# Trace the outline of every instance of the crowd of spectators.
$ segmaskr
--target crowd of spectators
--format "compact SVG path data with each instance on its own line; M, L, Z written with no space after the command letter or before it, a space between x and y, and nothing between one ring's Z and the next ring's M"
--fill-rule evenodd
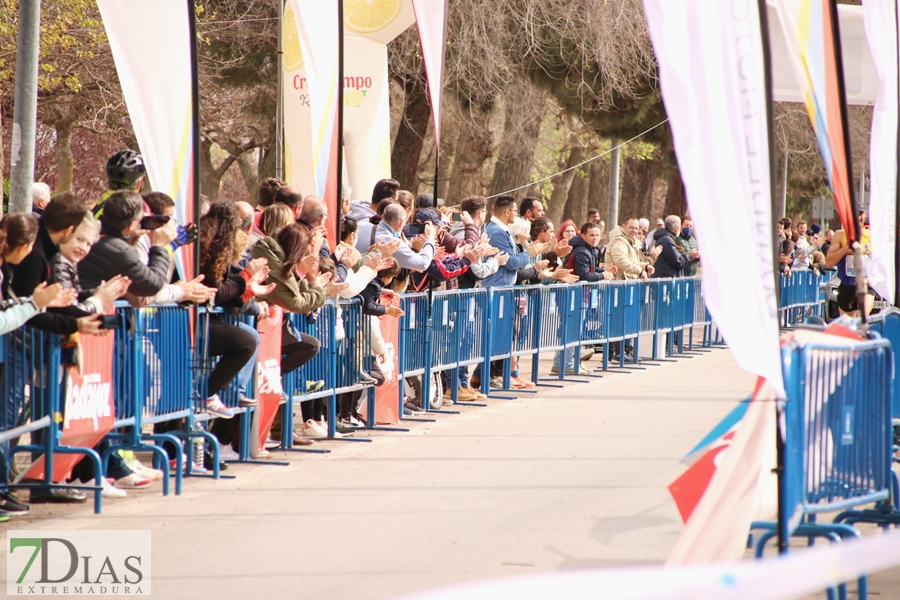
M780 248L779 269L786 277L793 272L812 271L818 275L835 269L826 265L826 257L831 246L835 232L829 228L823 233L822 227L818 224L807 225L806 221L799 221L794 228L791 218L782 218L776 225L775 248Z
M557 225L548 218L540 198L470 196L452 208L427 193L416 197L390 178L376 182L370 198L352 202L345 192L337 214L330 214L326 202L272 177L259 182L256 206L227 200L203 201L197 224L177 223L174 200L162 192L141 192L147 171L141 156L129 149L115 154L107 164L108 190L93 202L67 192L51 198L46 185L34 185L33 215L11 214L0 221L0 334L25 325L64 336L64 347L78 348L80 336L103 334L101 316L116 299L138 307L175 303L200 303L222 308L208 316L208 352L218 359L206 378L202 409L211 415L209 428L218 440L221 461L237 457L239 411L225 405L220 394L233 383L238 389L240 408L258 403L251 385L260 339L255 327L226 318L230 315L268 316L272 306L314 318L326 301L358 297L371 331L371 361L359 364L362 382L381 386L388 349L381 336L379 316L403 316L402 310L389 301L394 294L411 291L545 285L688 276L698 272L699 255L690 220L670 215L649 232L649 220L629 216L608 233L596 210L590 211L582 224L569 219ZM115 497L150 485L163 474L140 463L131 452L112 452L102 493ZM445 402L469 402L486 398L479 390L482 376L490 377L490 388L503 387L501 363L495 363L485 375L478 366L470 378L468 367L444 374ZM279 420L272 429L274 438L289 434L296 445L309 445L327 436L325 402L315 400L301 403L295 431L283 431ZM282 375L297 370L320 352L320 340L294 328L286 317L282 327ZM359 411L362 392L341 394L335 417L338 435L349 435L367 423ZM191 280L181 279L173 261L177 249L199 240L199 273ZM83 502L85 494L71 487L32 490L30 502ZM27 513L27 504L0 487L0 514ZM807 250L818 240L795 235L796 261L815 260ZM557 354L552 371L574 372L574 349ZM534 387L513 358L510 385L517 390ZM95 476L89 461L80 462L70 477L87 482ZM183 427L178 421L155 424L157 433ZM338 222L338 237L330 247L326 228ZM323 381L305 381L308 393L322 389ZM422 411L410 400L403 405L406 414ZM585 349L581 360L591 359L594 349ZM338 337L344 336L338 309ZM109 445L103 441L96 449L102 453Z

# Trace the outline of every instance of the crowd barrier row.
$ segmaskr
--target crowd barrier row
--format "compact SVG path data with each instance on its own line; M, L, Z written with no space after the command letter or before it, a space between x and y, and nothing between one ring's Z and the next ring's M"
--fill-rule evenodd
M642 336L653 336L652 359L694 348L694 327L703 327L702 347L719 342L704 302L700 278L677 279L443 291L400 295L401 316L397 341L390 344L397 357L397 413L403 415L404 397L415 396L424 410L441 410L441 375L445 376L456 401L460 369L481 366L481 391L490 394L491 362L502 364L503 388L510 390L511 358L532 359L532 381L539 383L538 362L542 353L568 351L574 354L574 373L579 373L581 346L603 346L602 370L609 369L611 343L635 346L630 368L635 368ZM206 379L217 358L210 356L205 333L210 319L253 321L201 309L196 312L174 305L135 309L124 305L116 308L122 326L116 331L106 359L111 365L111 418L106 439L111 441L100 454L85 448L63 446L61 421L67 386L60 355L61 339L26 327L2 337L5 375L0 391L4 408L0 442L4 442L4 461L12 469L16 452L42 453L53 464L54 454L83 454L100 466L118 449L153 452L155 467L164 470L163 493L168 495L170 474L174 476L175 494L180 493L184 476L220 476L217 441L204 425L210 416L202 411ZM368 415L376 415L376 390L362 382L361 372L372 368L370 319L364 316L360 299L330 301L313 315L285 315L293 330L314 336L322 348L308 364L280 378L280 387L291 401L281 407L282 431L292 432L296 403L321 398L327 402L328 436L335 439L338 395L363 393ZM235 383L221 396L224 403L240 414L240 460L252 461L251 426L254 408L240 406ZM796 306L815 307L819 301L811 298L812 280L800 272L787 280L785 289L802 288L803 292L784 294ZM199 472L196 467L204 446L213 454L211 473ZM15 484L48 486L59 482L48 469L40 482ZM95 510L101 510L99 475L94 486L82 486L95 493ZM281 448L295 450L291 435L282 435ZM555 377L561 380L572 376L563 363ZM32 443L18 446L15 441L30 433ZM617 355L619 368L626 368L626 352ZM199 323L197 340L191 339L195 317ZM259 369L249 388L256 389ZM377 427L370 417L368 427Z

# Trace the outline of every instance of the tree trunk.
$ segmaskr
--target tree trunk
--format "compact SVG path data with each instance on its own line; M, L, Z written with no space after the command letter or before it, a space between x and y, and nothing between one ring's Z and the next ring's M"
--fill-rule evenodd
M276 167L276 153L274 147L274 135L265 146L260 147L258 173L257 177L260 179L271 177L275 177ZM257 191L253 190L250 197L255 197Z
M622 197L620 201L620 221L624 221L627 216L633 216L639 218L649 213L652 202L651 197L660 164L660 160L650 160L628 158L624 160L624 178L622 193Z
M5 185L4 182L4 174L3 169L4 165L5 151L3 143L3 133L2 110L2 92L0 92L0 217L3 216L5 209L3 201Z
M572 169L556 177L551 197L546 208L547 215L554 224L559 223L561 218L564 213L572 185L577 173L577 169ZM585 149L580 146L572 146L565 164L561 164L561 170L567 169L584 161Z
M255 203L257 198L257 191L259 178L257 172L259 164L258 159L255 164L248 158L250 151L241 154L237 160L239 169L248 192L248 196L251 203Z
M563 214L562 219L571 219L579 226L583 223L589 208L589 197L591 184L590 177L590 168L586 166L574 170L575 175L572 182ZM554 225L558 227L558 223L554 221Z
M503 137L499 145L499 152L490 188L490 195L499 194L526 184L530 181L538 139L547 101L547 93L528 84L520 94L510 94L505 111L505 120ZM517 200L523 199L527 194L527 187L513 193Z
M457 204L467 197L484 194L483 172L485 163L493 154L493 138L489 125L490 113L473 106L469 112L468 120L461 122L455 152L455 158L446 198L446 204L451 205Z
M666 197L664 213L664 217L670 215L677 215L683 218L687 213L687 209L686 194L679 170L676 167L673 171L669 181L669 185Z
M74 161L71 149L71 141L73 130L73 124L69 122L64 122L56 124L56 150L57 172L57 182L56 189L57 193L72 191L74 169Z
M221 180L228 168L236 161L236 158L231 152L218 167L213 166L212 159L212 143L204 139L201 143L200 161L201 171L201 193L207 196L210 202L217 200L219 195Z
M404 109L391 152L391 176L400 183L401 189L417 192L419 186L418 169L422 150L429 123L431 119L431 111L425 86L417 80L404 83L405 100Z

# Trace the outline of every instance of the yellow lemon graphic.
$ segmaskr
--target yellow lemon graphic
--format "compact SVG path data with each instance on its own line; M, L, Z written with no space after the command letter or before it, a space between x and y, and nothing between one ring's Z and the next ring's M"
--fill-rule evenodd
M397 18L402 8L402 0L344 0L344 25L352 31L363 34L376 32L385 28Z
M378 161L379 177L390 177L391 173L391 158L390 135L388 132L385 136L379 148L378 155Z
M345 104L356 107L361 106L364 98L364 94L360 90L354 89L345 89L344 97L345 101Z
M283 29L283 68L287 71L295 71L301 68L304 63L301 46L298 34L297 26L293 10L289 5L286 9L284 14Z

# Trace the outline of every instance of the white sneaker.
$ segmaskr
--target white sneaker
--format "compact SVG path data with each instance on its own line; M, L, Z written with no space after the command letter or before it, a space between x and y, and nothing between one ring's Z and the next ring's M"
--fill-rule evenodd
M219 444L219 461L235 460L240 460L240 455L236 452L231 444L225 445Z
M322 439L327 438L327 431L322 429L320 425L314 420L307 420L301 431L301 435L304 437L314 439Z
M109 498L119 498L127 496L127 492L123 489L120 489L111 484L106 478L103 478L102 483L102 497Z
M221 418L230 419L234 417L234 412L223 403L221 401L217 393L211 397L206 399L204 409L207 412Z
M137 458L130 462L126 462L126 464L132 471L145 478L155 480L159 480L163 479L164 475L163 471L149 467L142 464Z
M119 488L141 489L149 487L153 483L153 479L148 478L138 474L139 473L132 473L124 477L115 480L114 485Z

